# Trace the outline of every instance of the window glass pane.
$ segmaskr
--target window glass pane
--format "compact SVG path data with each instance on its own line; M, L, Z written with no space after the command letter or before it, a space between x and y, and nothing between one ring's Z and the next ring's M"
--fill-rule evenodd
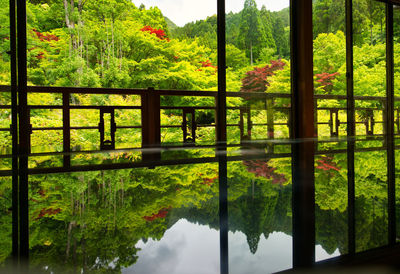
M289 138L289 117L291 105L290 95L291 91L290 56L290 18L289 1L248 0L244 1L234 1L226 0L226 48L227 70L227 138L229 144L240 145L239 155L244 156L260 153L277 157L273 159L267 158L228 163L229 251L230 273L260 273L281 271L292 267L291 187L291 158L277 155L290 152L291 147L282 143L268 142L272 140ZM262 146L255 146L265 141Z
M228 142L232 144L254 140L261 140L281 138L289 138L289 123L291 83L290 70L290 34L289 1L247 0L243 2L237 1L226 1L226 30L227 88L228 92L227 103L228 108L227 115L227 134Z
M347 233L348 229L347 214L347 154L334 152L346 149L347 126L346 73L346 47L345 24L345 0L334 1L326 0L324 1L314 1L313 5L314 57L314 89L315 135L319 141L317 147L319 155L315 157L315 194L316 210L315 214L316 230L316 262L347 253L348 243Z
M76 108L110 105L123 108L130 105L141 106L140 96L134 101L132 96L116 97L121 91L114 88L135 89L145 89L145 93L152 93L148 88L159 90L170 90L161 99L161 105L171 108L179 106L175 111L179 111L185 106L194 107L193 126L187 138L181 138L185 134L184 127L179 128L173 138L166 138L167 142L182 144L197 140L209 143L215 141L215 112L215 94L208 98L196 96L195 100L170 96L175 90L196 91L200 93L206 90L217 91L218 85L216 1L186 1L179 3L172 1L125 1L106 0L100 1L27 1L28 23L27 27L28 45L28 85L33 86L109 88L106 92L115 95L99 94L89 96L73 93L69 97L70 103ZM29 93L29 105L59 105L69 103L62 101L61 91L54 89L47 93ZM140 135L141 125L135 128L120 128L117 120L116 144L117 148L136 147L142 141L132 137L132 129ZM89 147L96 147L101 141L79 131L74 131L74 137L82 143L90 143ZM52 124L51 120L41 117L36 113L31 113L31 119L42 119L43 123ZM161 112L161 120L167 122L167 126L172 126L168 113ZM44 139L48 132L44 130L36 136ZM78 128L86 125L75 123L83 117L72 121ZM159 105L151 103L151 112ZM98 117L89 115L89 120L98 120ZM142 120L142 113L137 117L131 117L136 120ZM48 149L35 148L37 153ZM42 146L32 141L32 146ZM145 113L146 118L152 114Z
M356 131L355 176L356 247L356 251L362 251L382 246L387 244L387 152L379 149L385 146L384 136L385 132L386 79L386 28L385 3L374 1L359 1L354 6L353 14L354 20L353 28L354 36L354 83Z

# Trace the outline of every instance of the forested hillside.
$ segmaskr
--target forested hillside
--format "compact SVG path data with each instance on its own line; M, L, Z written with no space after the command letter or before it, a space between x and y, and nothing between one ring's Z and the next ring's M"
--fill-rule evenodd
M234 47L245 52L247 57L251 57L252 52L254 61L261 61L268 62L271 57L276 55L282 58L289 58L289 23L289 9L287 8L279 12L269 12L264 4L259 11L254 1L245 1L244 8L241 12L237 13L230 12L226 16L226 34L227 48L233 50ZM172 36L181 39L191 38L192 39L199 38L201 44L209 47L215 50L217 49L217 16L213 15L204 20L199 21L186 24L184 27L176 28L171 32ZM227 57L228 59L231 52L228 52Z
M146 9L143 5L138 8L128 1L77 1L71 6L72 1L28 1L28 73L30 83L34 85L142 88L152 87L167 89L216 89L215 69L217 64L216 14L196 23L189 23L182 28L176 27L172 20L165 18L157 7ZM237 90L244 68L253 63L267 63L274 57L289 58L289 43L288 8L282 12L269 12L264 5L259 11L253 1L246 1L243 11L236 14L231 13L227 15L228 65L236 72L230 79L237 83L231 87ZM8 83L7 64L8 33L7 1L2 0L1 35L1 56L2 66L0 83Z

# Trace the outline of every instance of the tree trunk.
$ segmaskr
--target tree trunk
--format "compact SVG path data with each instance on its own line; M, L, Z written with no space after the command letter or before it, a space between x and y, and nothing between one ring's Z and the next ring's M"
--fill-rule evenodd
M373 45L373 26L371 23L370 30L370 36L371 34L370 40L370 44Z
M65 17L66 26L69 28L71 24L70 25L69 12L69 6L67 0L63 0L64 5Z
M112 40L112 59L114 62L115 52L114 54L115 49L114 44L114 18L112 18L111 24Z
M250 56L251 64L253 67L253 53L252 42L250 42Z
M86 201L88 209L90 210L90 179L88 182L87 197L87 203Z
M101 65L101 76L100 74L101 78L103 76L104 62L104 56L103 52L104 46L104 39L102 42L102 46L100 51Z
M109 40L109 36L108 29L106 21L105 20L106 34L106 42L107 58L107 69L109 69L110 61L110 51Z
M71 244L72 231L73 227L77 224L76 223L75 221L71 221L69 224L68 229L67 244L66 251L65 263L66 263L69 257L70 250Z
M75 28L75 23L73 19L72 14L74 10L74 4L75 6L74 0L70 0L70 2L67 1L69 0L63 0L65 16L65 22L68 29L70 33L70 50L69 54L70 58L73 52L73 51L77 49L77 44L75 40L74 30Z
M104 204L105 200L105 184L104 175L104 171L101 171L102 183L102 201Z
M113 218L113 225L115 230L116 224L116 214L117 198L118 185L115 181L114 186L114 194L113 192L114 199L113 203L114 207Z
M255 184L253 179L252 181L252 199L254 199L255 189Z
M121 72L122 68L122 60L123 56L122 49L122 41L120 44L120 62L119 69Z

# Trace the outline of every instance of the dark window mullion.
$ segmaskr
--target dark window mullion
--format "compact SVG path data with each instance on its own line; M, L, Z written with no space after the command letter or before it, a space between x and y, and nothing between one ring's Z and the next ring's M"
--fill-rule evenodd
M228 224L228 208L227 169L226 144L227 139L226 134L226 48L225 5L225 0L217 0L217 18L218 52L218 80L217 111L217 124L216 131L218 146L218 162L219 174L218 172L219 180L219 206L220 252L220 274L229 274L228 234L229 229Z
M347 79L347 119L348 123L347 134L348 138L347 147L347 166L348 172L347 176L348 182L348 254L355 254L355 181L354 162L355 152L354 154L355 146L355 112L354 89L354 81L353 74L354 76L353 57L353 5L352 0L346 0L346 7L345 11L346 15L346 69L347 71L346 75Z
M387 164L388 196L388 241L389 245L394 245L396 242L396 233L395 194L395 163L394 140L394 67L393 34L393 4L387 4L386 7L386 73L387 81L386 90L387 102L386 120L387 134L386 138L387 142Z

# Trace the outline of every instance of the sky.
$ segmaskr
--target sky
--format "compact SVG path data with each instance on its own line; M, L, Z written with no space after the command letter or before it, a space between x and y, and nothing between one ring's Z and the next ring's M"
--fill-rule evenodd
M194 274L219 274L220 257L219 248L219 230L211 229L209 226L191 223L185 219L181 219L168 229L160 240L147 239L146 243L139 241L135 247L140 249L137 254L138 258L137 262L133 265L122 270L122 274L139 273L166 274L164 273L185 274L189 273ZM238 231L234 233L229 231L229 263L230 273L237 274L247 273L258 274L270 273L292 268L292 237L282 232L274 232L268 235L268 239L261 235L258 245L257 251L254 255L250 251L247 240L246 235ZM337 249L333 254L328 254L320 245L316 245L316 261L338 256L341 255Z
M157 6L162 12L164 16L166 16L179 26L182 26L189 22L204 19L211 15L216 14L217 6L217 0L131 0L138 8L142 2L147 8L153 6ZM264 4L268 10L277 11L289 6L289 0L256 0L259 10ZM231 11L238 12L243 8L244 0L226 0L226 9L227 13Z

